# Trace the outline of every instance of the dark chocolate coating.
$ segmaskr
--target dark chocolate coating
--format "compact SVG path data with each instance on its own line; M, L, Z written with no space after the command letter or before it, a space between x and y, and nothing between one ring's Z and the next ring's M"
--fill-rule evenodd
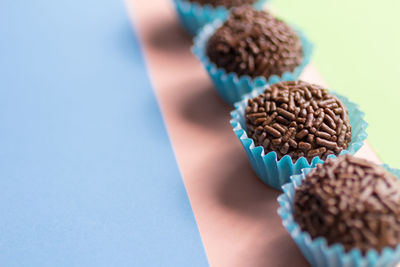
M310 172L295 193L294 208L294 219L300 226L302 230L308 232L312 238L324 237L330 245L337 243L342 244L347 252L356 247L365 253L370 249L374 249L380 252L384 247L388 246L393 248L400 243L400 180L382 167L371 162L348 155L330 159Z
M249 100L245 112L247 132L248 136L254 140L256 146L263 146L266 153L275 151L279 159L288 154L294 161L303 156L310 162L316 155L323 159L332 154L338 155L342 150L347 148L351 140L351 128L346 108L336 96L329 94L327 90L320 86L302 81L291 81L287 82L282 82L269 86L261 95Z
M188 0L191 2L195 2L201 5L210 5L214 7L222 6L228 8L237 7L243 5L250 4L250 5L255 3L258 0Z
M282 21L274 17L266 11L258 11L247 5L232 9L232 10L227 20L210 38L207 44L207 54L209 58L217 67L225 69L227 73L234 72L239 76L244 75L248 75L251 77L263 76L268 79L271 75L276 75L280 76L285 72L292 72L296 67L300 65L302 58L302 47L301 42L295 31Z

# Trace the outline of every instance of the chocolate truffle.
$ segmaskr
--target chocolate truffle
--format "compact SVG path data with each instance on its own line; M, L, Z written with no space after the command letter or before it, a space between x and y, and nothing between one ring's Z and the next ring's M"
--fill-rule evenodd
M222 6L228 8L237 7L243 5L250 4L250 5L255 3L258 0L190 0L190 2L195 2L201 5L210 5L214 7Z
M225 69L226 73L233 72L239 76L246 75L252 77L263 76L268 78L272 75L276 75L280 76L285 72L292 72L296 67L300 65L302 58L302 47L301 42L295 31L282 21L274 17L266 11L258 11L250 6L246 5L232 10L227 20L210 38L207 44L207 54L209 58L217 67Z
M255 98L248 100L248 104L245 110L246 123L248 136L254 140L256 146L263 146L266 153L275 151L279 159L288 154L294 161L303 156L310 162L316 155L323 159L332 154L338 155L342 150L347 148L351 140L351 127L349 121L347 109L336 96L329 94L327 90L320 86L302 81L289 81L274 84L266 88L264 92Z
M308 232L312 238L324 237L329 245L336 243L342 244L347 252L354 248L360 249L364 254L370 249L374 249L379 252L386 246L394 248L400 243L400 182L396 177L382 167L371 162L348 155L327 160L323 165L319 165L306 176L302 183L295 191L294 210L294 219L300 226L302 230Z

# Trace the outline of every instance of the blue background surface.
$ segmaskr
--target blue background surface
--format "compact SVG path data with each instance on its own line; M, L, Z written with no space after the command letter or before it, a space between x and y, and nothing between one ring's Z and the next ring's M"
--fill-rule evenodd
M0 266L206 266L207 261L197 228L141 54L137 39L132 30L122 2L113 0L81 0L37 1L1 0L0 5Z

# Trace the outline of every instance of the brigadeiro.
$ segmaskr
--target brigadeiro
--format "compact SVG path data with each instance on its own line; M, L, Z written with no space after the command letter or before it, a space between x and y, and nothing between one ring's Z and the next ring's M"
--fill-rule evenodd
M192 34L196 34L198 30L206 24L211 22L217 19L222 20L226 19L230 9L234 7L238 7L244 5L251 5L257 9L261 9L267 0L173 0L177 12L181 23L188 32Z
M194 40L192 51L201 62L211 79L218 93L226 102L233 104L241 100L243 96L251 92L256 88L283 81L297 80L304 69L310 61L313 49L313 45L308 40L302 31L293 29L284 22L265 11L259 11L250 6L246 5L236 8L232 8L229 17L224 21L217 20L203 27Z
M253 78L261 75L267 79L273 75L281 76L284 72L292 72L295 68L299 66L302 60L302 44L296 32L284 22L276 18L266 11L258 11L247 5L232 9L228 18L222 26L216 30L207 43L207 54L211 62L215 63L217 67L225 69L227 73L231 72L235 73L239 76L243 75L247 75Z
M210 5L214 7L222 6L228 8L236 7L248 4L250 5L255 3L258 1L256 0L189 0L189 2L193 2L197 3L201 5Z
M346 253L355 247L364 254L371 249L381 252L383 248L388 247L395 248L400 242L400 182L398 178L380 166L366 160L349 155L345 155L334 159L330 159L307 174L302 183L295 191L294 206L294 219L300 226L301 230L309 233L312 238L324 237L329 245L337 243L344 246Z
M274 151L277 155L278 160L288 154L294 162L301 157L305 157L310 163L314 157L318 156L322 159L326 159L329 154L339 155L341 151L347 148L351 140L352 134L352 128L349 121L348 112L343 103L334 95L329 93L326 88L318 85L302 81L288 81L274 84L266 88L264 92L257 96L248 100L247 106L245 112L247 135L252 138L256 146L262 146L266 153Z

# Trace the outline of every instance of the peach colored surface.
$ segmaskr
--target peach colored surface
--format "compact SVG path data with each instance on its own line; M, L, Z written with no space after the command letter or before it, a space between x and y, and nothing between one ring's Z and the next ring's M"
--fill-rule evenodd
M164 0L128 0L127 5L134 18L135 27L140 37L153 83L188 193L211 266L225 267L260 266L309 266L288 234L281 225L281 221L276 211L278 206L276 199L279 193L260 182L251 168L244 151L234 134L229 123L231 107L223 102L216 93L206 73L190 51L191 39L179 26L171 2ZM302 78L309 81L324 83L314 69L309 66ZM359 155L375 161L379 161L369 146L365 145Z

